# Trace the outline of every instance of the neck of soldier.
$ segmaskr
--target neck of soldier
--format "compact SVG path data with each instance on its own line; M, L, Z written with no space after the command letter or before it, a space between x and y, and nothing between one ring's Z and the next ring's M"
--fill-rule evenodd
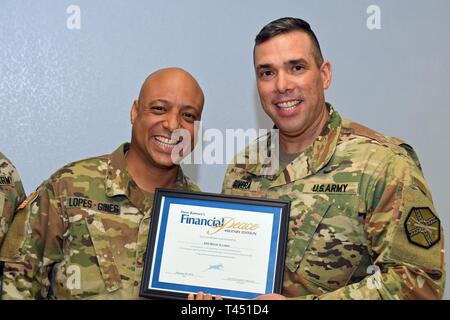
M129 150L126 155L126 159L128 170L130 176L140 189L153 194L156 188L172 188L175 186L179 168L179 166L175 165L168 167L164 167L156 165L144 156L131 145Z
M285 153L290 154L300 153L304 151L311 145L312 145L317 138L321 133L328 120L328 109L324 103L324 107L321 112L320 116L316 117L312 123L303 130L298 133L292 134L284 132L280 129L280 146L281 150Z

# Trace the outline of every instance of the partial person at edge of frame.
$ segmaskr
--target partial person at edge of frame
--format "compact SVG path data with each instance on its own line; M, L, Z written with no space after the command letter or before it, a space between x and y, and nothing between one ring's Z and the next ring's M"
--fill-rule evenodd
M20 203L24 201L26 197L25 191L20 176L15 167L7 157L0 153L0 248L10 225L15 211L20 204ZM2 286L3 263L0 261L0 291Z

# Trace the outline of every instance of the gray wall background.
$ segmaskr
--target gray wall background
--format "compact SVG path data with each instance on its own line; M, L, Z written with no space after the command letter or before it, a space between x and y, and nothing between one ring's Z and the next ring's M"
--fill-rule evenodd
M0 150L8 156L18 168L28 193L32 191L55 170L73 160L110 152L130 137L129 110L142 82L149 73L161 67L179 66L187 69L196 77L205 91L206 101L203 117L203 129L214 128L270 128L270 122L260 109L252 65L253 38L262 26L271 20L284 16L298 16L310 22L320 41L325 57L333 63L335 77L326 97L342 115L387 134L403 138L414 146L420 158L448 239L450 228L448 189L450 155L448 142L450 63L450 22L448 15L450 4L449 0L374 0L210 1L206 0L176 1L140 1L44 0L34 1L0 0ZM185 168L206 192L219 192L226 165L202 165ZM365 12L371 4L381 8L381 30L369 30L366 24L369 14ZM69 30L65 23L70 15L65 10L73 4L81 8L81 29Z

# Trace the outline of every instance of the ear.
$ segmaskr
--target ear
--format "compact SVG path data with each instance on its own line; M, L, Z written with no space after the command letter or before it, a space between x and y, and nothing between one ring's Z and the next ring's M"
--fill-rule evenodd
M138 115L138 111L139 105L137 100L134 100L134 101L131 108L130 114L130 118L131 124L133 124L135 120Z
M328 89L331 83L332 77L332 66L330 62L328 61L324 61L320 69L323 86L324 90Z

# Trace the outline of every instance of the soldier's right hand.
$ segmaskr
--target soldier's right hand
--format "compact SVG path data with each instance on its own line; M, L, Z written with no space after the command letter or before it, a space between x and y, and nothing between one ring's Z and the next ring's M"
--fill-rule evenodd
M223 300L223 298L219 295L214 296L214 297L210 294L208 293L204 294L203 292L199 292L194 296L193 294L189 294L187 299L190 300Z

